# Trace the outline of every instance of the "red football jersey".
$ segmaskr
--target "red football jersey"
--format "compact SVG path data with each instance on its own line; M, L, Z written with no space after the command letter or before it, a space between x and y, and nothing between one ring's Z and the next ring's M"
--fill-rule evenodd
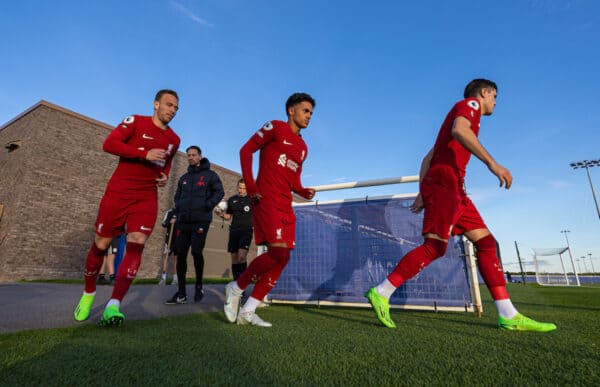
M306 197L306 190L301 184L300 177L303 163L307 156L307 147L301 136L294 133L288 124L282 121L272 121L267 123L252 136L240 151L242 173L250 196L258 192L267 200L271 201L275 205L281 205L284 209L291 206L292 198L291 191ZM255 183L252 173L252 154L260 149L258 176Z
M455 119L460 116L467 118L471 124L471 129L477 137L478 135L480 126L481 110L479 101L475 98L467 98L455 104L446 117L442 125L435 143L433 155L429 168L439 165L445 165L450 167L460 179L464 179L467 164L472 154L465 148L453 137L451 132Z
M108 183L106 191L109 191L127 196L138 196L144 192L152 194L157 193L156 180L162 171L168 176L171 166L172 159L178 150L180 139L170 127L163 129L155 125L152 121L152 117L133 115L125 118L109 135L103 143L103 151L120 156L119 162ZM153 148L164 149L167 153L167 158L163 161L149 161L145 159L147 152Z

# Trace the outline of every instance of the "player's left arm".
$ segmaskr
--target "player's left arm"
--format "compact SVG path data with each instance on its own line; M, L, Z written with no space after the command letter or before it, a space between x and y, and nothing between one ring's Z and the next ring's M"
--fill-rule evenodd
M509 170L498 164L480 142L471 128L471 122L466 117L460 116L454 120L452 131L453 137L465 148L483 162L494 175L499 179L500 187L505 186L506 190L510 188L512 184L512 176Z
M172 161L174 157L177 153L179 145L179 141L175 146L172 151L168 156L162 171L160 172L159 176L156 180L157 184L157 186L161 187L165 186L168 180L168 178L172 165Z
M292 189L293 192L305 198L310 200L314 198L315 194L315 190L312 188L303 187L301 181L301 174L302 168L301 165L298 169L296 176Z

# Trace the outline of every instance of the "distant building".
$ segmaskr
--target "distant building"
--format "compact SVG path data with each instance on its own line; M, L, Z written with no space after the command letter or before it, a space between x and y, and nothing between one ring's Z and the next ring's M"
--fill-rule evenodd
M42 100L0 128L0 209L0 263L0 282L41 278L82 278L85 257L94 237L94 223L100 199L119 158L101 151L102 142L117 123L106 124ZM186 154L180 151L175 157L167 186L159 189L159 213L154 232L146 245L138 277L155 277L160 269L164 238L164 230L160 224L164 213L172 204L178 178L187 170ZM210 230L205 251L205 277L229 277L230 258L226 250L228 226L220 217L215 217ZM241 174L213 164L211 168L218 173L224 184L226 198L238 192L236 186ZM206 155L210 160L212 151L204 149ZM197 143L203 148L200 136Z

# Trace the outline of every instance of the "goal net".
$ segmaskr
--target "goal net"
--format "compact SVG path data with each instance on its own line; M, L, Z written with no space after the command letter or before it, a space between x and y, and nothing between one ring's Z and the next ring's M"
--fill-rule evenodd
M297 217L296 244L289 263L270 295L270 302L307 303L323 305L368 306L364 293L371 287L383 281L406 253L422 243L422 215L413 214L409 208L415 198L415 194L295 204L294 209ZM481 312L478 283L472 248L456 237L449 241L446 255L433 262L416 276L398 288L390 300L390 306L401 308L473 311Z
M574 264L572 258L568 259L564 254L567 252L570 258L569 247L561 247L559 248L536 248L532 249L534 253L534 259L536 279L538 284L546 286L580 286L579 277Z

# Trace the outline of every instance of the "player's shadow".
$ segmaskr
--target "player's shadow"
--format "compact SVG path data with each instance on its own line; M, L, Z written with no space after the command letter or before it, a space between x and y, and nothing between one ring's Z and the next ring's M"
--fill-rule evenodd
M295 306L294 309L300 312L316 316L322 317L324 316L332 319L346 321L352 323L358 323L369 326L378 324L373 314L372 319L363 314L356 314L356 309L348 307L325 306L311 305L304 305L302 306Z
M304 256L300 260L309 262L312 271L323 282L300 286L307 290L311 289L305 300L315 302L340 302L367 303L364 294L369 287L383 280L396 264L398 259L414 246L413 237L421 238L417 220L396 223L396 218L405 219L411 214L405 204L391 200L377 200L364 202L349 202L334 206L317 207L297 214L300 226L318 224L317 234L318 239L299 244L297 251ZM301 267L296 267L292 273L298 273L298 278L306 278ZM314 276L307 278L307 282L314 280ZM315 250L315 244L320 246Z

